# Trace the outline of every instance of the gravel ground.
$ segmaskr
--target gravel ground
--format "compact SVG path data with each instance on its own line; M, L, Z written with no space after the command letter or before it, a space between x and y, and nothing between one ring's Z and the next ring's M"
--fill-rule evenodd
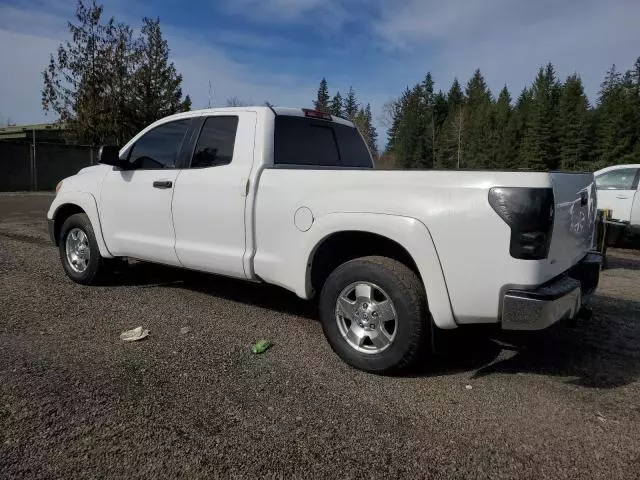
M626 250L610 250L610 260L593 303L594 317L575 326L559 325L530 338L529 342L509 344L472 330L443 335L438 356L405 378L371 376L347 367L330 351L317 321L315 307L282 290L138 263L107 287L79 287L64 277L55 248L49 244L42 221L51 196L0 194L0 478L348 478L640 478L640 253ZM140 324L152 332L145 341L124 345L117 335ZM250 343L262 337L274 341L274 347L260 357L250 354Z

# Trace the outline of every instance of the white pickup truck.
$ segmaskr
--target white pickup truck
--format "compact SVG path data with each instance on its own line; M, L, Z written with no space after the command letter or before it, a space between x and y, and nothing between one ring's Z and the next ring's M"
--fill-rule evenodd
M608 229L613 232L607 235L613 245L623 238L640 235L640 164L612 165L594 173L598 192L598 208L603 209L609 209L611 213L611 219L607 221L609 225Z
M593 174L456 171L376 171L366 144L352 123L314 110L259 107L195 110L159 120L135 136L122 149L102 147L99 164L61 181L48 215L51 238L58 245L63 268L73 281L84 284L97 283L119 256L282 286L306 300L318 296L323 330L332 348L347 364L378 374L396 372L410 365L427 345L434 328L452 329L471 324L500 324L502 329L539 330L561 319L574 317L598 284L601 258L592 252L596 214L596 193Z

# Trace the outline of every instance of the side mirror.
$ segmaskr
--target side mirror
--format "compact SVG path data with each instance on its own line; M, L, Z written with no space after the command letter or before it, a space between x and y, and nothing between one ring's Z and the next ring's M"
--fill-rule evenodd
M117 167L122 168L126 162L119 158L119 147L111 145L105 145L100 147L98 155L98 162L102 164L109 165Z

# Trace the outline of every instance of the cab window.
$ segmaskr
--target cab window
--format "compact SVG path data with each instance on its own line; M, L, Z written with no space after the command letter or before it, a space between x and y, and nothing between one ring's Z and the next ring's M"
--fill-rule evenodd
M133 146L129 154L130 169L167 169L176 168L177 161L179 153L190 123L191 119L182 119L163 124L144 134Z
M227 165L232 162L237 128L238 124L238 116L210 116L205 120L198 138L191 163L191 168L203 168Z
M638 168L620 168L622 169L613 170L596 177L596 184L598 189L605 190L634 190L637 186L637 181Z

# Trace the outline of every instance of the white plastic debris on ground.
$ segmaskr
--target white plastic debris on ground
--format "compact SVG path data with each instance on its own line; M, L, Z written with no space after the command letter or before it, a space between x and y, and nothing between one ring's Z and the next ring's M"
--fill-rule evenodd
M149 329L143 329L141 325L139 327L126 331L120 334L120 338L122 341L129 342L141 340L145 338L149 335Z

